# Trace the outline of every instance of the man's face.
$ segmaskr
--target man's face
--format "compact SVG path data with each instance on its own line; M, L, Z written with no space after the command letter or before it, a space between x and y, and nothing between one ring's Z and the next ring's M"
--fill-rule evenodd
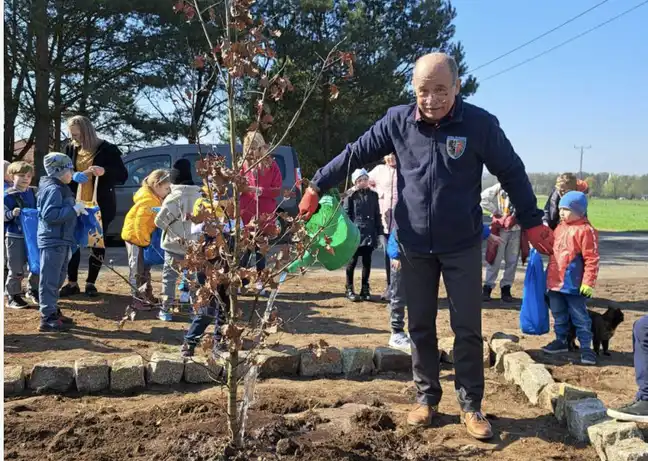
M414 75L413 85L419 110L425 119L429 121L439 121L449 113L453 106L455 100L455 96L459 93L460 85L460 80L453 80L452 74L446 65L438 64L427 69L423 69Z
M13 176L13 180L14 186L18 189L23 191L27 189L29 186L31 182L32 178L32 173L27 173L23 174L17 174Z

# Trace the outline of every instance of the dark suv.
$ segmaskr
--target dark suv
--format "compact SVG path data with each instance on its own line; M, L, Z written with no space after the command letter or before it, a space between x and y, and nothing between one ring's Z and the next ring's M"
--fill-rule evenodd
M128 173L128 179L124 185L115 187L117 202L117 214L108 231L106 236L119 239L126 214L133 205L133 195L141 186L143 179L153 170L162 168L170 169L175 161L181 158L186 158L191 162L194 181L199 184L201 180L195 170L195 163L200 157L198 146L193 144L171 145L149 148L129 153L122 158ZM291 146L278 146L272 154L280 169L283 181L282 189L292 190L295 185L301 178L301 172L296 152ZM290 216L296 216L298 209L298 204L301 198L301 187L295 187L296 196L284 201L282 193L277 199L277 203L281 203L279 211L287 212ZM200 151L204 154L208 152L215 152L227 158L231 167L230 145L220 144L222 145L200 145ZM242 152L242 147L238 144L236 152ZM283 230L286 223L280 222Z

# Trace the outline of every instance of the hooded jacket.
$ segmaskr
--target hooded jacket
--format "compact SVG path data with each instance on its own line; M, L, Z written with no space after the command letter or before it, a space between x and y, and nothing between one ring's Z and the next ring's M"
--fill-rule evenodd
M77 221L77 215L74 209L75 198L69 186L65 184L58 178L48 176L40 178L37 205L39 219L38 223L37 240L39 249L63 245L68 246L76 245L74 234Z
M360 234L360 242L359 246L368 246L376 248L378 244L378 236L384 234L377 193L368 188L356 190L344 199L344 209L349 217L358 227Z
M550 257L547 269L547 290L556 291L568 294L578 295L582 284L594 287L597 280L599 265L598 233L585 217L571 223L561 222L557 227L554 233L554 254Z
M277 198L281 192L282 182L282 178L280 170L274 158L269 168L263 169L258 167L244 172L245 168L240 172L246 177L249 186L257 187L261 188L261 192L258 196L253 192L240 193L240 201L241 219L245 225L249 224L257 215L257 202L259 217L265 214L270 215L274 215L277 207ZM268 218L261 229L266 229L267 226L274 225L275 220Z
M35 188L29 187L24 191L20 191L12 186L5 190L4 201L4 207L5 235L9 237L18 238L24 238L20 216L14 217L12 211L16 208L24 209L26 208L35 209L37 202Z
M399 240L405 248L414 252L434 254L459 251L478 244L482 233L481 180L484 165L496 176L516 208L516 217L522 228L528 229L542 224L542 212L537 207L537 202L523 164L500 127L497 119L486 111L457 97L450 113L437 123L429 123L420 117L416 104L397 106L392 108L362 136L315 174L313 184L323 192L337 185L352 171L364 165L379 161L382 157L392 152L396 154L398 199L395 209L395 218Z
M397 182L397 172L395 168L385 164L380 164L369 172L369 177L371 181L371 187L378 193L380 210L383 228L387 234L394 228L394 220L393 213L397 200L398 195Z
M151 240L151 236L156 226L154 221L156 213L151 209L154 207L160 207L163 201L147 186L143 186L133 195L134 206L127 212L121 234L121 238L125 241L140 247L145 247L149 245Z
M197 200L201 197L201 190L200 186L182 185L171 185L171 192L163 201L160 212L155 216L154 221L155 225L162 230L162 240L161 245L162 249L172 254L182 256L186 255L186 246L179 240L184 239L185 241L194 240L198 237L191 233L191 221L187 219L187 215L193 213L194 205Z

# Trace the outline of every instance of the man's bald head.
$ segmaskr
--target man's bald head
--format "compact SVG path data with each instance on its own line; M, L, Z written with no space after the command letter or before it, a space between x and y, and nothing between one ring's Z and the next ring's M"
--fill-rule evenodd
M460 82L458 76L458 68L454 58L444 53L430 53L419 58L415 64L412 84L416 95L419 112L425 120L437 122L450 113L460 89Z
M436 52L427 54L421 57L416 61L413 74L413 80L424 78L432 74L442 71L450 72L449 73L453 82L454 82L459 78L458 73L458 67L453 57L445 53Z

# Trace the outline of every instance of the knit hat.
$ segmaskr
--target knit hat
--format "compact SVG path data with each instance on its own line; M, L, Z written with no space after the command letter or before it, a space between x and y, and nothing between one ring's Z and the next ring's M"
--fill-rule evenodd
M194 185L191 170L191 165L189 160L184 158L178 160L173 164L173 168L170 173L170 180L173 185Z
M360 169L356 169L352 174L352 180L353 184L355 184L357 180L363 176L367 177L368 179L369 175L366 169L362 168Z
M46 172L48 176L58 177L62 175L66 170L73 170L74 168L72 161L68 156L62 153L58 152L54 152L47 154L44 158L44 167Z
M559 208L563 209L568 209L577 214L583 217L587 212L587 198L585 194L581 192L577 191L570 191L563 195L559 203Z

